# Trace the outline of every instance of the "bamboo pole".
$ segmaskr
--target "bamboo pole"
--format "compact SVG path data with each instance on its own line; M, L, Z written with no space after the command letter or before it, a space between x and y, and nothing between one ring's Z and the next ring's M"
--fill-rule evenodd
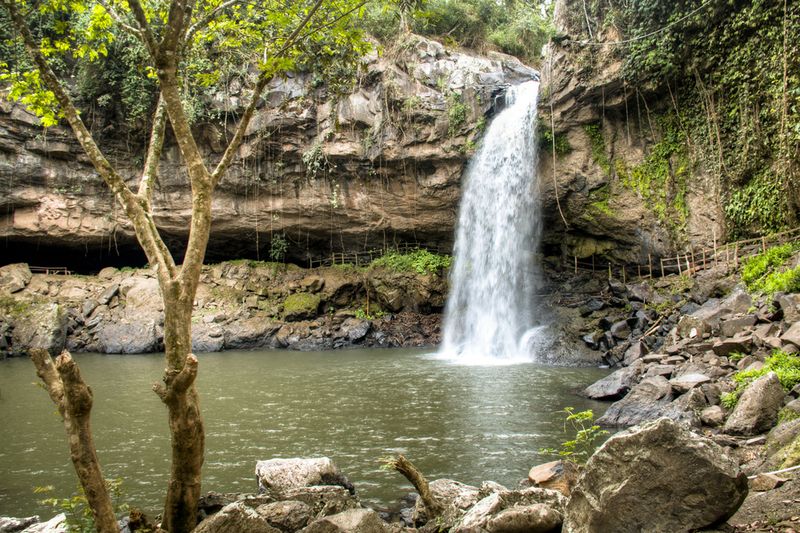
M623 284L625 284L627 283L626 278L626 269L624 263L622 267L622 272Z
M577 256L574 256L574 272L576 276L578 273L578 260Z
M678 268L678 272L681 277L683 274L681 267L681 263L680 258L678 253L676 256L676 263Z
M609 262L608 265L608 277L610 281L612 278L612 273L611 262Z
M662 278L665 276L664 271L664 265L663 258L660 258L660 264L661 276Z
M691 274L691 265L689 261L689 255L687 254L685 254L686 268L686 272L687 276L690 276Z
M652 257L650 253L648 253L648 257L649 275L652 280Z

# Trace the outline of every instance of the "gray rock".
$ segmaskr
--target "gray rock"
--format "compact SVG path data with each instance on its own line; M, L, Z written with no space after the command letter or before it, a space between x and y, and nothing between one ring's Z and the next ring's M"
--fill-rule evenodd
M644 374L644 377L647 378L659 376L662 376L666 378L670 378L675 370L675 365L671 364L656 364L648 367Z
M562 515L549 506L540 503L526 506L515 506L502 511L488 521L486 529L491 533L547 533L562 525Z
M280 496L285 500L297 501L309 505L313 510L315 516L323 515L334 514L350 509L359 507L360 505L356 497L347 488L337 485L317 485L319 486L298 487L286 489Z
M224 346L224 330L220 325L211 323L211 324L203 322L192 326L192 351L196 353L213 352L217 352L222 350Z
M39 348L48 350L51 355L56 355L64 349L66 339L67 321L67 316L62 307L54 303L30 303L13 321L14 326L11 338L11 346L13 355L22 355L32 348Z
M294 532L306 526L314 517L314 512L313 508L304 502L293 500L279 501L261 505L256 508L257 513L272 526L277 528L285 532Z
M256 462L255 472L258 482L259 490L283 494L289 489L320 485L339 485L349 490L353 487L331 459L326 457L317 458L302 458L274 459Z
M723 424L725 420L725 411L718 405L713 405L704 409L703 410L700 415L701 422L705 425L713 427L717 427Z
M783 320L790 323L800 322L800 294L781 294L775 296L775 301L783 313Z
M664 409L672 400L672 390L668 381L660 376L645 379L638 384L629 392L627 396L611 405L603 416L597 420L598 424L610 426L628 426L659 417Z
M119 291L120 285L116 283L106 288L101 294L98 298L98 305L107 305L113 297L117 295Z
M782 341L792 344L796 347L800 348L800 322L796 322L780 337Z
M119 273L118 269L111 267L105 267L97 273L98 278L102 279L109 280L113 278Z
M224 345L226 349L242 349L257 348L271 345L272 338L281 327L281 325L262 318L255 317L247 319L234 321L226 326L225 331Z
M800 417L783 423L776 426L770 431L767 437L766 446L767 453L771 455L786 446L792 443L800 434Z
M647 355L649 351L647 347L644 342L639 341L632 343L630 347L625 351L624 357L623 364L630 366L637 360Z
M39 516L32 516L30 517L21 518L7 517L0 517L0 533L17 533L30 526L39 522Z
M770 372L757 379L747 386L735 408L726 422L723 431L728 434L739 435L757 435L770 429L777 422L778 413L783 404L784 392L775 372Z
M631 333L631 329L626 319L613 323L610 329L611 334L617 339L622 340L628 338Z
M704 374L698 373L691 373L687 374L683 374L670 380L670 384L675 392L679 394L682 394L694 388L711 381L710 377Z
M32 525L23 530L22 533L67 533L68 530L65 513L62 513L52 518L48 521Z
M9 294L13 294L22 290L30 283L32 276L30 269L26 263L16 263L7 265L0 267L0 290Z
M744 331L756 324L756 317L753 315L747 315L723 320L720 325L720 329L721 335L728 337L732 337L737 334Z
M348 318L341 324L341 329L349 341L354 342L361 340L367 335L371 327L369 320L362 320L355 318Z
M242 502L236 502L225 506L222 510L201 522L193 531L193 533L281 533L281 531L271 526L254 510L246 505Z
M673 532L699 529L725 520L735 512L744 500L748 491L746 475L739 470L738 462L712 441L670 420L661 419L610 437L588 461L567 505L564 530L575 533L616 532Z
M99 345L104 353L123 354L152 353L159 348L160 339L159 331L154 320L138 320L124 319L117 322L100 322L95 333Z
M451 529L451 533L472 533L485 530L488 523L492 518L504 510L517 506L526 506L538 504L545 504L557 512L562 516L567 500L559 491L535 487L515 491L502 491L493 493L483 498L469 509L457 522Z
M752 335L744 335L742 336L737 336L727 339L720 339L713 343L712 348L713 352L718 356L727 356L735 352L738 353L748 353L752 347L753 343Z
M465 511L474 505L479 501L480 493L480 489L476 487L445 478L432 481L429 485L430 490L434 498L440 502L445 508L445 515L452 517L458 517ZM428 520L428 518L424 504L420 497L415 504L414 519L417 522L423 522Z
M301 533L381 533L389 531L387 524L381 520L379 516L374 510L362 508L360 509L352 509L322 518L312 523L305 528L301 530Z
M638 380L643 365L641 363L619 369L589 386L581 393L588 398L599 400L617 400L622 398Z

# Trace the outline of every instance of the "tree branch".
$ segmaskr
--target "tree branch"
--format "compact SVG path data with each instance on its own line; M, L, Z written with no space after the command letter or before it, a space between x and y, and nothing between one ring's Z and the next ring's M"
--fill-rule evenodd
M164 142L167 118L166 110L167 109L159 92L159 98L154 116L149 145L142 177L137 195L143 202L147 211L151 211L152 191L153 185L158 176L158 169Z
M140 37L155 64L159 49L158 44L153 34L147 19L147 17L139 0L127 0L135 20L139 26Z
M65 406L72 416L78 417L87 416L91 410L93 403L93 395L90 389L83 380L78 366L69 353L65 350L56 358L55 365L64 387L65 394L64 396Z
M264 88L269 81L263 72L262 72L254 89L249 103L238 125L233 138L226 149L220 161L217 165L211 176L212 180L212 188L216 186L226 171L232 161L242 142L246 131ZM280 56L286 52L296 41L302 31L307 25L324 2L324 0L316 0L314 4L300 23L293 31L286 40L275 56Z
M158 264L165 273L175 269L170 269L171 257L167 258L163 253L167 250L152 220L139 203L138 199L103 154L80 117L78 112L67 92L63 88L41 52L30 30L17 9L15 0L0 0L9 14L16 29L22 37L28 53L33 60L46 87L53 92L60 109L76 137L98 173L109 187L126 212L126 215L133 223L137 238L151 264Z
M139 29L132 26L125 22L124 18L105 0L97 0L98 2L115 22L126 32L142 40L142 33Z
M237 4L243 3L247 0L228 0L218 6L210 12L198 20L190 26L189 26L183 39L184 44L190 42L196 32L199 31L205 27L221 12L228 8Z
M47 350L39 348L34 348L29 351L29 355L37 370L37 375L41 380L51 399L63 417L64 403L64 393L63 384L55 367L52 358Z

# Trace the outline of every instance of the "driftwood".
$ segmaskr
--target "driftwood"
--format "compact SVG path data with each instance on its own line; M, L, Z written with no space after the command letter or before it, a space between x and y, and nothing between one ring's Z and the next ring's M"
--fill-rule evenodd
M426 513L429 521L437 518L443 515L444 511L444 506L433 495L430 490L428 482L423 475L410 461L401 454L395 458L391 458L386 461L387 467L393 469L401 474L412 484L419 495L426 509Z
M90 414L93 403L93 395L90 387L83 381L78 365L66 350L53 361L48 351L43 349L32 349L30 356L49 395L61 415L68 438L71 459L94 518L97 533L118 533L119 529L107 487L101 471L91 430Z

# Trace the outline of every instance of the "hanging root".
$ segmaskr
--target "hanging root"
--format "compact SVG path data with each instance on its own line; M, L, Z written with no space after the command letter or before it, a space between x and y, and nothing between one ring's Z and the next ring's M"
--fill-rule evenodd
M419 495L426 509L426 513L429 520L434 520L444 514L444 508L441 504L433 495L430 490L428 482L423 475L410 461L401 454L396 457L390 457L385 460L385 467L400 473L412 484Z

